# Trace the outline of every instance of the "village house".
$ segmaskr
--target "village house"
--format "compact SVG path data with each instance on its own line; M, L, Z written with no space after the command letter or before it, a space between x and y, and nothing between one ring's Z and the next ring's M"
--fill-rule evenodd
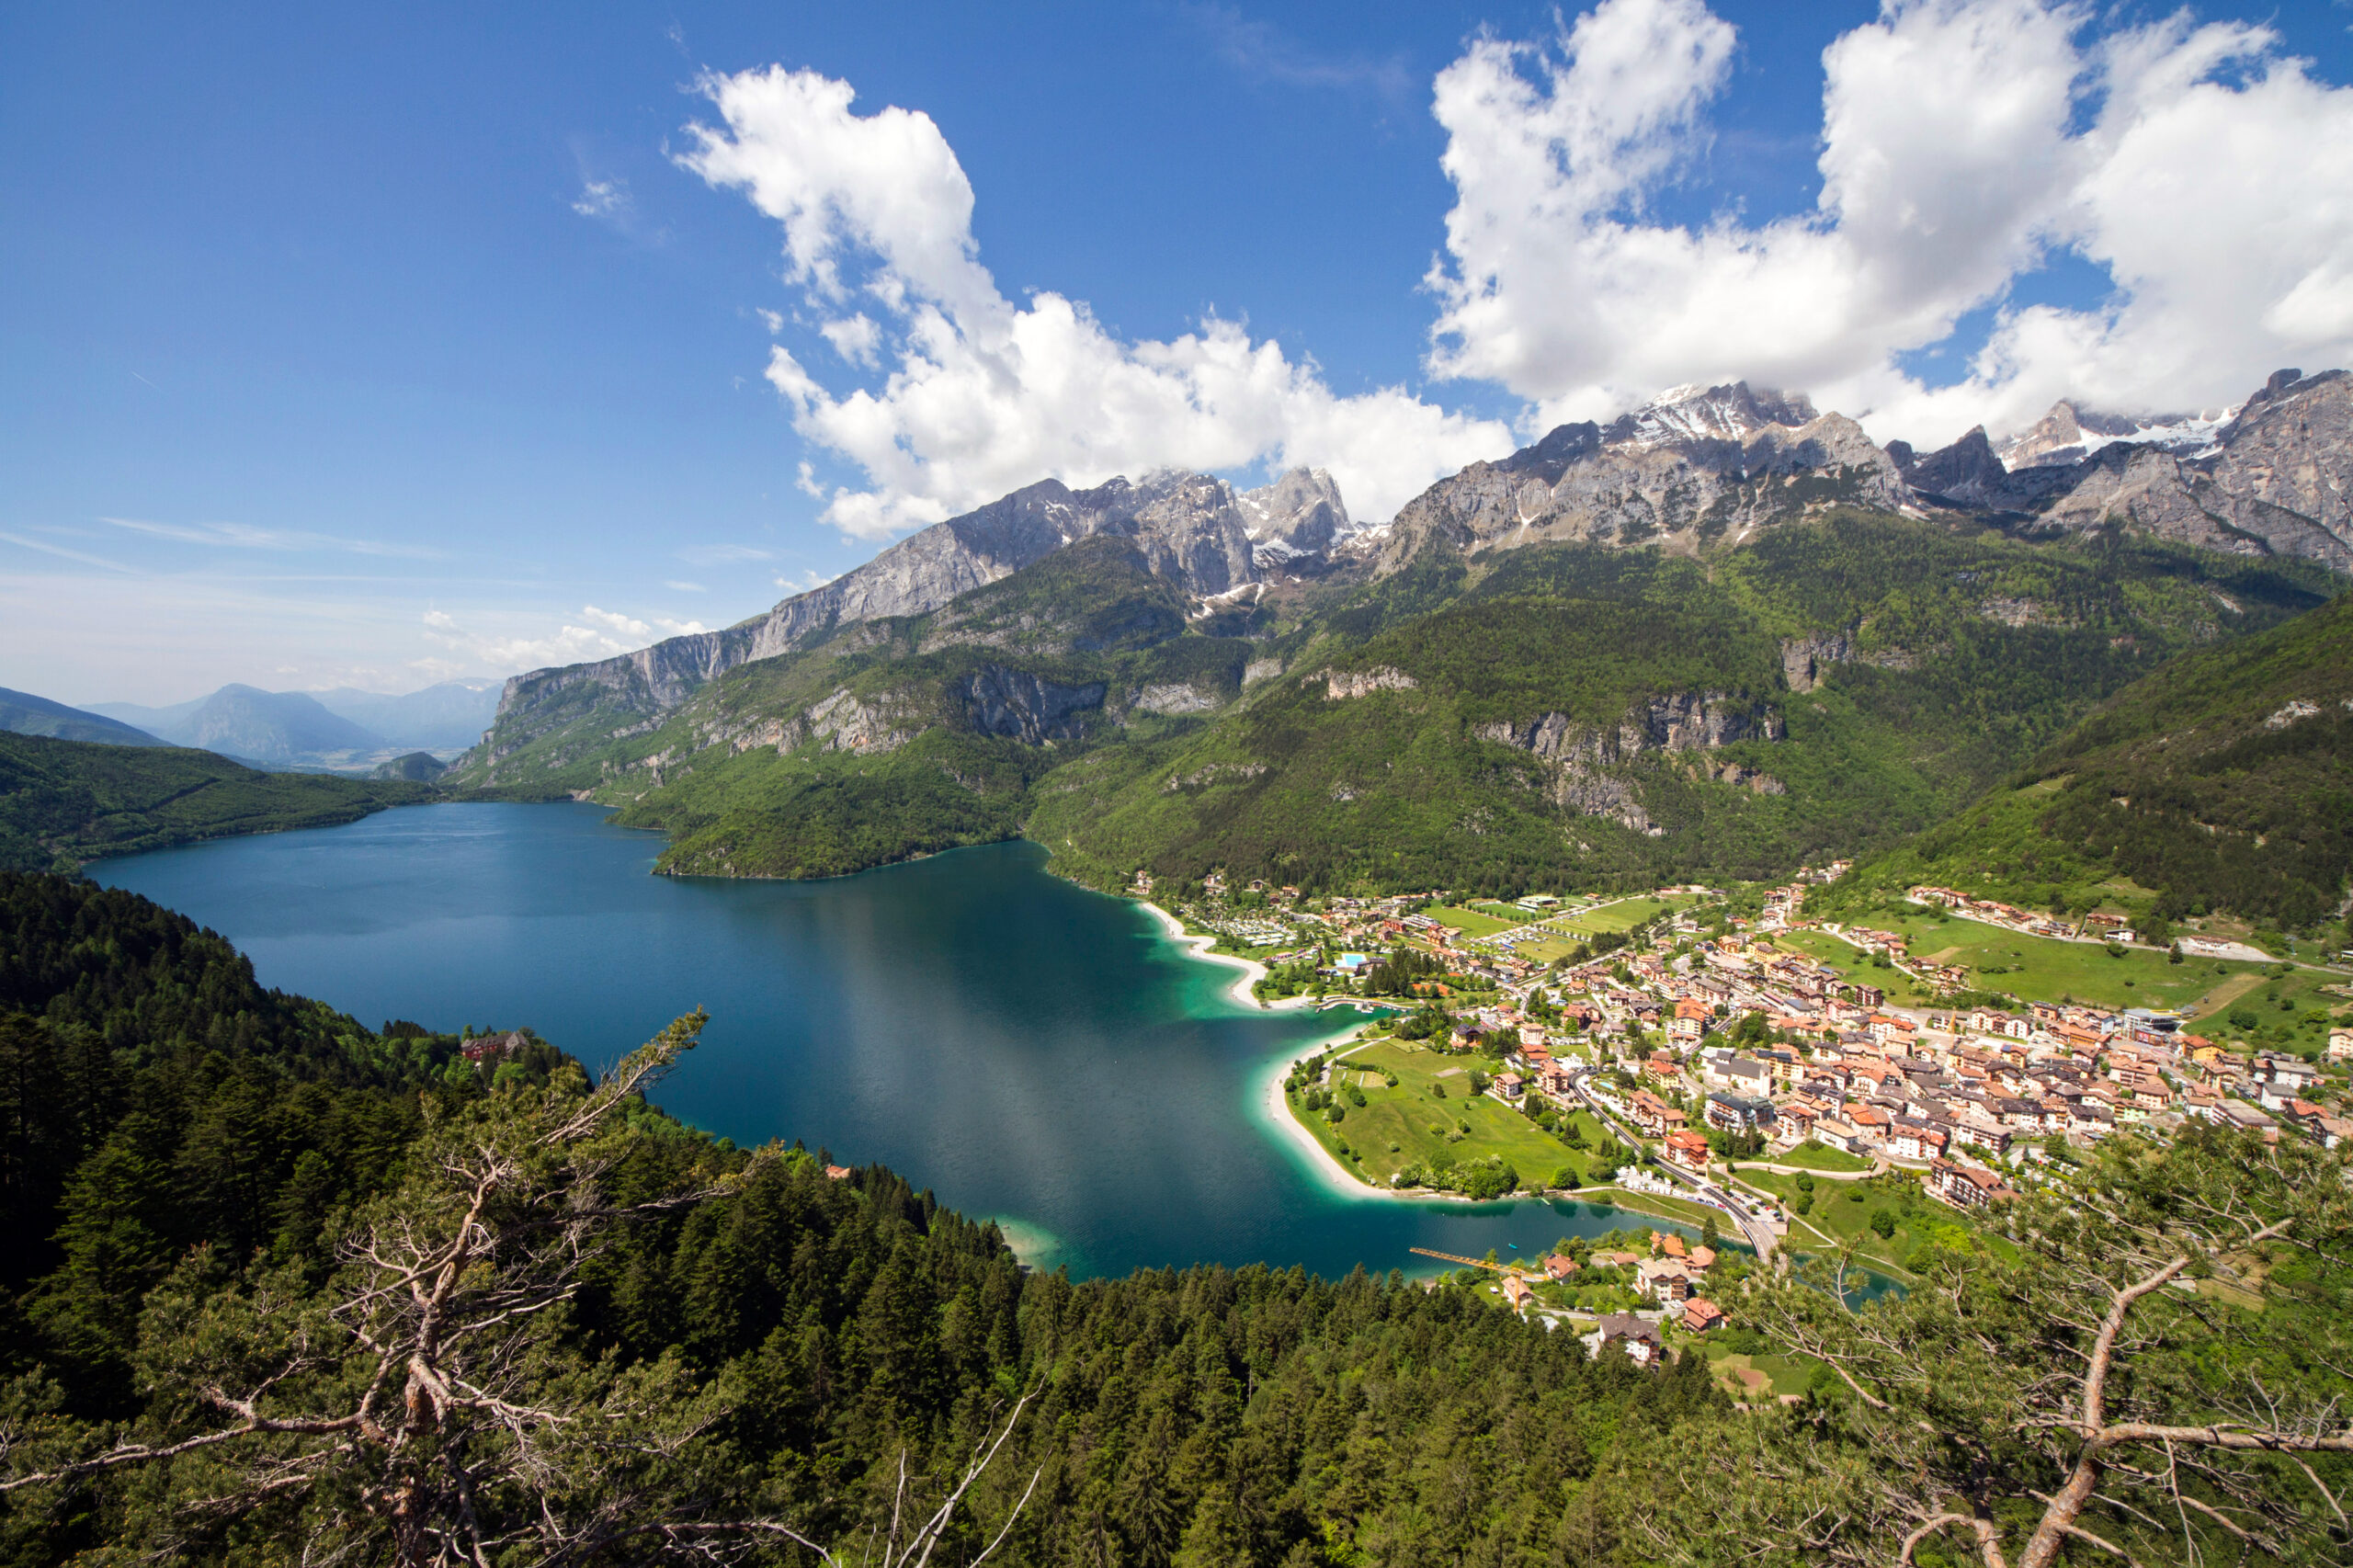
M1684 1302L1683 1320L1685 1328L1691 1333L1706 1333L1722 1325L1726 1321L1726 1313L1713 1303L1701 1298L1694 1297Z
M1711 1016L1709 1005L1695 998L1688 997L1676 1002L1671 1017L1667 1021L1667 1033L1670 1040L1688 1047L1698 1044L1706 1035Z
M1532 1296L1532 1290L1526 1281L1516 1275L1507 1275L1503 1280L1502 1290L1507 1304L1517 1311L1524 1309Z
M1557 1253L1547 1256L1544 1261L1544 1268L1548 1277L1554 1281L1565 1280L1570 1275L1579 1271L1580 1266L1573 1257Z
M1703 1081L1708 1087L1750 1097L1762 1097L1769 1095L1772 1082L1771 1070L1766 1063L1747 1058L1728 1057L1707 1062L1702 1072Z
M1705 1174L1710 1157L1710 1148L1704 1137L1687 1129L1680 1129L1668 1133L1664 1140L1663 1154L1667 1161L1693 1172Z
M1693 1285L1688 1267L1677 1259L1645 1259L1635 1265L1637 1290L1642 1295L1665 1303L1688 1301L1693 1293Z
M1967 1210L1983 1208L1995 1201L2017 1196L1992 1172L1962 1165L1939 1158L1932 1161L1922 1183L1928 1194L1955 1208Z
M1862 1154L1867 1152L1864 1137L1858 1129L1845 1121L1824 1117L1815 1122L1813 1136L1825 1146L1851 1154Z
M1794 1103L1777 1108L1773 1142L1776 1149L1784 1152L1804 1142L1813 1136L1818 1114L1807 1105Z
M1927 1123L1908 1119L1899 1119L1892 1124L1886 1139L1886 1146L1890 1154L1897 1158L1916 1160L1928 1159L1942 1154L1949 1139L1943 1131Z
M1625 1354L1638 1365L1647 1367L1655 1364L1663 1355L1663 1342L1657 1325L1631 1313L1609 1313L1602 1316L1592 1342L1594 1353L1597 1358L1612 1343L1619 1344Z
M1670 1107L1647 1090L1636 1090L1629 1103L1631 1115L1640 1131L1649 1137L1664 1137L1684 1127L1688 1119L1681 1109Z
M1720 1093L1708 1095L1702 1109L1707 1126L1721 1131L1752 1131L1771 1125L1776 1115L1770 1101L1758 1097Z

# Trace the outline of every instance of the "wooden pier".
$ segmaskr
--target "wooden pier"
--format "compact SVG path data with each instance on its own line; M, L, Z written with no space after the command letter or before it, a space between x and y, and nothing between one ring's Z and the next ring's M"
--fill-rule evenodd
M1491 1269L1500 1272L1514 1272L1519 1266L1454 1255L1420 1246L1409 1247L1409 1252L1465 1267Z

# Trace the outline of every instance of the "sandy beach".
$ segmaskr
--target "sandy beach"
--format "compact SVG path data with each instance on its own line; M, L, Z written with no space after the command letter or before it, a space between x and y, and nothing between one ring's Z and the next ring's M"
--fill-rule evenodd
M1316 998L1304 994L1268 1003L1256 998L1254 986L1268 973L1265 966L1253 960L1211 951L1216 938L1187 931L1180 921L1165 909L1148 901L1136 902L1160 924L1170 940L1188 950L1189 956L1202 961L1239 969L1242 972L1227 992L1238 1005L1270 1010L1307 1008L1316 1006Z

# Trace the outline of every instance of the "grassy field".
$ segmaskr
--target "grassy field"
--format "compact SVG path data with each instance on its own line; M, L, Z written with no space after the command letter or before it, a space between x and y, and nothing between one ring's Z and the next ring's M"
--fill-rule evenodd
M1440 924L1474 937L1487 937L1512 928L1514 923L1471 909L1452 906L1430 907L1427 913Z
M1986 1232L1920 1192L1917 1176L1903 1172L1894 1182L1884 1176L1862 1182L1816 1184L1810 1212L1799 1216L1792 1206L1788 1244L1800 1251L1822 1251L1824 1236L1832 1245L1859 1237L1859 1258L1901 1270L1914 1252L1933 1235L1950 1245L1973 1233L1997 1253L2008 1255L2013 1251L2006 1238ZM1800 1194L1796 1176L1743 1169L1739 1181L1771 1193L1790 1206ZM1887 1213L1895 1226L1891 1236L1882 1239L1870 1228L1874 1214Z
M1927 915L1889 915L1882 913L1867 917L1861 924L1906 935L1915 960L1968 968L1977 987L2032 1000L2058 1001L2065 997L2108 1006L2190 1007L2201 1019L2227 1010L2229 1004L2251 989L2272 990L2268 965L2199 960L2172 964L2165 954L2132 948L2115 959L2102 946L2030 937L1960 917L1939 921ZM1882 987L1896 1005L1921 1006L1932 999L1897 970L1878 968L1855 948L1825 933L1801 930L1777 939L1848 975ZM2276 984L2277 994L2301 999L2340 977L2298 970Z
M1620 901L1584 912L1561 917L1550 923L1550 928L1565 929L1586 936L1626 931L1653 918L1671 907L1676 901L1640 897Z
M1786 1153L1769 1156L1768 1163L1802 1167L1815 1171L1837 1173L1857 1173L1870 1169L1870 1162L1864 1158L1816 1143L1807 1143Z
M1699 1339L1699 1346L1723 1388L1736 1399L1756 1403L1780 1396L1803 1393L1820 1363L1809 1358L1771 1354L1726 1351L1717 1336Z
M1498 1155L1518 1170L1523 1188L1543 1187L1566 1165L1582 1174L1590 1164L1515 1109L1470 1090L1470 1069L1492 1070L1492 1062L1436 1051L1412 1042L1383 1039L1352 1051L1333 1064L1333 1087L1359 1089L1367 1100L1363 1107L1347 1104L1344 1121L1334 1126L1319 1112L1299 1118L1326 1147L1375 1186L1386 1187L1394 1173L1444 1153L1458 1163ZM1598 1130L1587 1123L1587 1143L1598 1147ZM1392 1089L1385 1079L1393 1074L1399 1085Z

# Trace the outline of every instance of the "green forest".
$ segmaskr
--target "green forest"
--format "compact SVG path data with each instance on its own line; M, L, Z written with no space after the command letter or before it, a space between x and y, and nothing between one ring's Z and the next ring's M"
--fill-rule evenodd
M1838 513L1703 561L1578 545L1519 549L1481 564L1426 559L1305 619L1276 638L1296 670L1398 670L1415 684L1336 701L1314 677L1269 682L1211 727L1089 753L1041 783L1029 828L1067 874L1108 888L1142 867L1162 881L1196 882L1211 869L1333 892L1442 887L1477 894L1628 889L1677 879L1774 879L1804 863L1883 847L1936 824L2021 767L2096 705L2200 643L2276 627L2326 599L2335 585L2313 567L2220 557L2117 537L2063 547L1860 513ZM1587 733L1613 736L1644 701L1677 694L1706 697L1746 719L1749 737L1699 751L1649 750L1586 767L1574 778L1481 732L1558 713ZM1803 691L1785 680L1783 645L1835 633L1847 649Z
M693 874L819 877L1024 833L1048 847L1061 873L1108 889L1142 871L1186 887L1217 868L1327 892L1446 886L1478 894L1638 887L1670 879L1779 878L1802 862L1882 849L1939 824L2013 774L2094 708L2183 653L2271 629L2330 598L2336 581L2310 563L2221 555L2113 533L2041 543L1985 528L1836 508L1696 558L1595 545L1540 546L1466 560L1437 543L1387 578L1311 582L1188 622L1184 602L1124 540L1090 539L926 615L832 628L790 653L735 667L668 710L588 683L558 687L526 718L510 716L447 786L496 798L552 798L581 790L673 838L663 869ZM1740 716L1742 734L1695 749L1641 744L1566 768L1502 739L1554 714L1584 734L1614 736L1660 703L1705 704ZM1046 722L1019 723L986 694L1028 684L1056 706ZM1325 675L1402 674L1368 697L1334 699ZM1813 674L1792 685L1784 654L1816 647Z
M418 784L260 771L202 750L70 741L0 732L0 869L73 869L94 858L145 851L214 837L340 824L391 806L433 799L433 790Z
M918 1562L1042 1563L1844 1563L1973 1561L1979 1539L2073 1562L2094 1537L2152 1564L2234 1560L2250 1540L2284 1562L2338 1562L2353 1541L2333 1505L2353 1483L2351 1199L2313 1153L2190 1135L2167 1153L2122 1145L2103 1169L2101 1203L2022 1210L2015 1260L1975 1250L1965 1229L1913 1257L1921 1288L1849 1310L1820 1272L1766 1279L1736 1304L1741 1333L1822 1365L1808 1392L1748 1409L1730 1403L1696 1353L1651 1368L1506 1310L1472 1281L1196 1267L1086 1280L1024 1269L994 1226L966 1221L883 1168L839 1172L800 1146L743 1150L681 1127L649 1098L703 1022L691 1014L600 1077L526 1031L461 1040L265 990L230 945L138 897L46 874L0 874L0 1184L8 1230L0 1416L0 1552L8 1562L540 1563ZM2127 1335L2094 1334L2117 1289L2134 1290ZM2140 1286L2229 1277L2227 1295Z
M2222 912L2274 930L2305 931L2336 923L2353 857L2353 606L2343 598L2260 634L2188 654L2117 694L1965 812L1859 869L1827 893L1824 907L1858 905L1924 881L2059 908L2128 907L2160 942L2179 920Z

